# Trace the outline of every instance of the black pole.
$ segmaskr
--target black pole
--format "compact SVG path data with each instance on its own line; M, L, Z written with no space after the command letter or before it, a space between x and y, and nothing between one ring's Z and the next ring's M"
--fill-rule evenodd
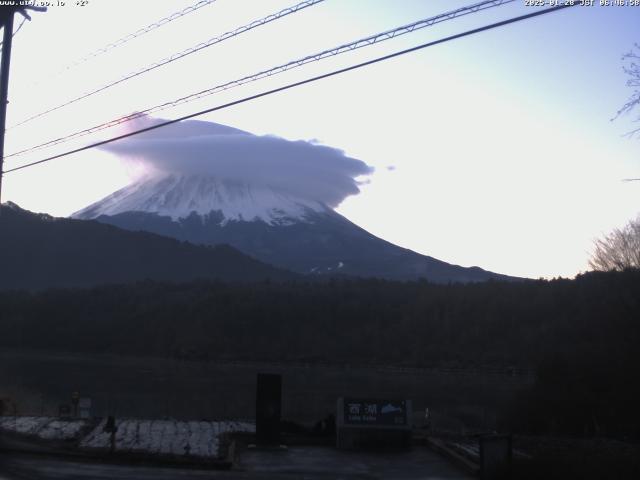
M12 43L14 11L9 11L6 15L3 26L3 35L2 54L0 68L0 204L1 202L3 169L4 159L4 145L6 125L6 112L8 100L8 89L10 60Z

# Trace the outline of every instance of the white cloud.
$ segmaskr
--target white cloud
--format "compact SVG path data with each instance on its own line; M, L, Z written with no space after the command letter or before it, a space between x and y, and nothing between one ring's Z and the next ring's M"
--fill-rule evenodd
M372 174L374 169L362 161L348 156L341 150L319 144L313 141L291 141L272 135L260 136L212 122L193 121L181 122L140 134L102 147L129 162L140 163L150 174L178 173L216 176L225 179L237 180L256 185L264 185L288 192L299 197L322 202L331 207L336 207L348 196L358 194L361 181L357 178ZM129 128L135 130L158 124L164 120L144 117L136 120Z

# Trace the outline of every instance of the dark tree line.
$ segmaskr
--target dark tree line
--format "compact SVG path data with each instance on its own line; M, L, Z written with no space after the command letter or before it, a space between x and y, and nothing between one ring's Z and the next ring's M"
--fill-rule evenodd
M332 279L326 282L256 283L244 285L215 282L176 284L149 282L82 289L61 289L35 293L8 291L0 292L0 344L6 346L167 356L191 356L204 359L243 358L273 360L318 359L334 362L386 363L420 365L446 362L532 366L555 355L576 353L613 360L633 355L640 339L640 272L636 271L591 273L567 280L441 285L419 282Z
M574 280L532 281L508 283L490 281L476 284L436 285L428 283L333 279L325 282L258 283L241 285L211 282L172 284L144 282L133 285L106 286L83 290L52 290L40 293L0 292L0 346L8 347L159 356L195 359L235 359L405 365L519 366L538 370L537 386L517 406L515 417L521 428L601 433L624 431L639 432L640 416L636 413L640 391L637 382L640 372L640 270L617 272L597 272L581 275Z

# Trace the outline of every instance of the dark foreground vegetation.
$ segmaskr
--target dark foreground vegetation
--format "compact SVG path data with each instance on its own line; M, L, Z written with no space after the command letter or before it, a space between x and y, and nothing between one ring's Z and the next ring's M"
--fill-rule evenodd
M575 479L584 480L637 480L640 476L640 444L599 437L554 437L544 436L528 437L516 437L515 447L520 449L524 449L533 456L527 459L521 458L515 458L513 479L522 480L571 480Z
M436 285L423 282L404 283L374 280L332 280L325 283L261 283L244 285L204 282L173 284L146 282L125 286L106 286L83 290L52 290L40 293L0 292L0 347L146 355L206 360L232 359L430 366L434 365L487 366L536 369L536 386L517 400L505 420L517 432L601 435L635 438L640 437L640 271L584 274L573 280L533 281L513 283L492 282L464 285Z

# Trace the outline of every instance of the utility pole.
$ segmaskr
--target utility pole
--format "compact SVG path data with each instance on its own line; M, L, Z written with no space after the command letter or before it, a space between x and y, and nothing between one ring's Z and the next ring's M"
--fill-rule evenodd
M1 200L4 158L4 145L6 125L6 114L8 99L8 87L10 60L13 32L13 24L14 14L18 7L5 7L2 20L3 33L2 54L0 68L0 206Z
M40 7L19 5L19 2L14 2L14 5L8 5L0 7L0 22L3 29L3 38L0 68L0 203L1 205L2 184L4 169L4 145L6 126L6 113L8 101L8 94L9 74L13 32L13 26L14 16L18 11L27 21L32 19L25 10L46 11L46 7Z

